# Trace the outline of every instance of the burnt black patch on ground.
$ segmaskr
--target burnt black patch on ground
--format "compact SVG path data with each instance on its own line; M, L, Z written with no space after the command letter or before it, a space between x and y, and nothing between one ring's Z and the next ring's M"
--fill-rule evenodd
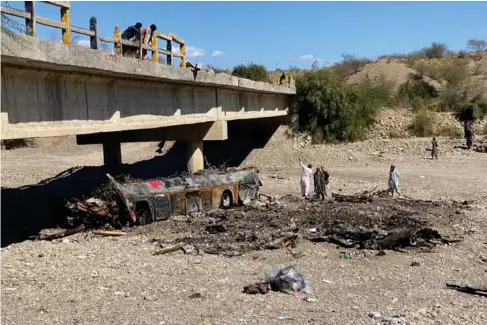
M374 249L413 249L417 247L432 247L440 243L457 241L448 238L438 232L436 225L445 230L452 218L458 217L458 212L462 207L462 203L450 202L439 202L405 199L394 199L365 194L362 198L355 196L341 196L329 201L305 201L287 196L279 201L255 202L248 206L227 210L217 210L209 212L203 217L196 218L186 223L167 221L156 227L165 227L164 231L185 234L174 241L188 243L207 253L237 255L255 250L289 247L289 243L299 237L314 242L332 242L342 247ZM141 228L139 232L145 232Z

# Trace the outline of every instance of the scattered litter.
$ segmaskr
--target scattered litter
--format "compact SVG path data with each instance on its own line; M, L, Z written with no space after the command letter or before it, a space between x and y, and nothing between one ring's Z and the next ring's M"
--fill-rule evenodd
M125 236L126 234L126 232L120 231L108 231L97 230L93 231L94 236L95 235L106 236Z
M161 249L153 253L153 255L160 255L169 253L174 252L181 249L185 246L185 243L177 243L179 244L172 245Z
M201 293L193 293L195 294L191 294L188 298L194 299L198 298L202 298L202 297Z
M377 321L379 321L383 323L396 324L407 324L406 320L400 316L396 315L392 316L385 316L378 312L370 312L368 315L368 316Z
M266 272L265 279L265 283L270 283L272 288L274 290L289 294L296 294L300 292L306 292L307 287L305 281L304 276L297 272L292 266L288 266L280 269L276 269Z
M292 320L292 318L288 316L279 316L279 320Z
M260 282L262 283L257 283L250 285L246 286L243 288L243 292L247 294L267 294L270 290L271 292L271 285L270 283Z
M323 279L322 282L329 284L333 284L333 282L329 280Z
M349 260L347 259L352 259L352 255L349 253L344 253L343 256L343 258Z
M303 299L307 302L313 303L317 302L317 299L315 298L309 297L307 297Z

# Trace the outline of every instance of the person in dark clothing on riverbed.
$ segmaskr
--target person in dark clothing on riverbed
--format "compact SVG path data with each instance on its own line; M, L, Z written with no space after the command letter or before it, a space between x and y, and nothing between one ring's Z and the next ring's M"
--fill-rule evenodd
M319 198L320 196L323 201L326 195L326 182L327 182L325 173L323 172L323 168L317 167L315 172L314 175L314 183L315 193L318 198Z

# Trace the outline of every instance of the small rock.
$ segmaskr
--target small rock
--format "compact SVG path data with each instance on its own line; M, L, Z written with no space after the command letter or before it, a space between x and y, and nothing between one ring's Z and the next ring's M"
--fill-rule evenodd
M98 277L98 272L97 271L93 271L91 275L92 278L94 278Z
M305 300L307 302L313 303L317 302L317 299L316 298L306 297Z
M386 252L382 250L381 250L375 255L378 256L385 256L386 254Z
M62 240L62 243L66 243L65 244L70 242L69 239L66 238Z
M182 249L185 252L183 253L190 255L188 254L193 254L195 251L195 247L192 245L186 244L188 245L183 246Z
M420 263L416 261L414 261L409 265L412 266L420 266Z
M37 256L40 258L44 257L44 255L45 254L41 253Z
M382 316L381 313L377 312L370 312L368 315L369 317L374 318L380 318Z
M202 297L201 293L193 293L195 294L191 294L188 298L194 299L198 298L202 298Z

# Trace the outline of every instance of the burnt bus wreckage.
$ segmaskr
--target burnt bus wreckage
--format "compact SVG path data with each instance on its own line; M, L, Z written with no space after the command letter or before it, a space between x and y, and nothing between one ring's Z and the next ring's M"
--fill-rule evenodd
M221 171L205 171L189 176L183 176L164 179L140 180L122 183L117 181L108 173L107 176L119 194L129 213L131 221L136 224L143 225L155 221L168 219L172 215L184 215L211 210L217 208L228 208L235 204L245 204L258 197L259 189L262 184L258 177L258 171L255 167L246 169Z

